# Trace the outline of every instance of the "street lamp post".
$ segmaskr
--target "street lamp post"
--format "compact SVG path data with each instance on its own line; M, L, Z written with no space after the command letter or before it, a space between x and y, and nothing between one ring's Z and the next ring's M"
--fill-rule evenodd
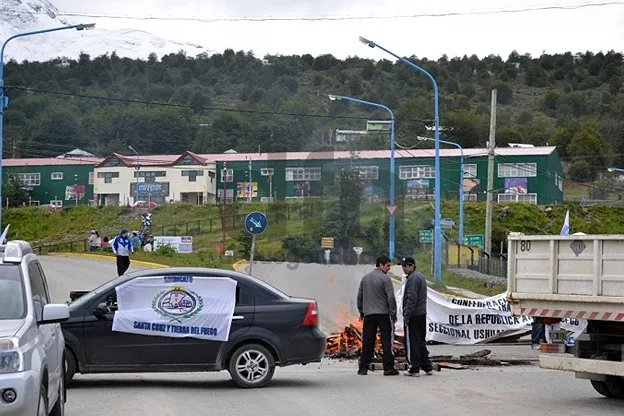
M390 209L389 214L389 257L393 260L395 253L395 189L395 118L391 109L384 105L376 103L345 96L329 95L329 100L345 100L359 103L383 109L389 112L391 119L390 157L390 179L389 202Z
M138 152L130 145L129 144L128 149L135 153L136 157L136 163L135 172L136 178L135 195L135 199L134 201L135 205L138 200L139 184L139 168L140 170L139 156ZM148 207L149 209L149 204Z
M463 181L465 172L464 171L464 154L462 146L457 143L443 140L439 140L440 143L451 145L457 147L460 151L460 170L459 193L459 234L458 239L460 244L464 245L464 198ZM432 138L418 136L417 139L420 141L434 141Z
M407 60L366 38L360 37L359 41L372 48L376 47L393 56L404 63L426 75L432 83L434 91L434 111L435 133L435 197L434 236L434 280L437 284L441 283L442 262L441 253L441 229L440 225L441 215L441 206L440 202L441 192L440 169L439 138L439 94L437 82L431 74L417 65Z
M96 24L92 23L93 24L80 24L47 29L22 33L14 35L5 40L0 50L0 181L2 181L3 139L3 127L4 111L8 105L8 99L4 94L4 54L7 44L12 40L18 38L39 34L71 29L75 29L79 31L84 30L90 30L94 28ZM1 186L0 189L0 225L2 221L2 199Z

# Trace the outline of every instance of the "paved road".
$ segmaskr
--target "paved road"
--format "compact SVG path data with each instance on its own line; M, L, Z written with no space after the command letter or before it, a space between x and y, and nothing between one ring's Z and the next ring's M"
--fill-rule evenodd
M411 378L401 377L384 377L378 370L365 377L355 375L356 363L325 360L322 364L278 369L273 384L264 389L242 391L232 384L227 373L194 373L107 375L77 375L68 391L67 416L107 416L111 414L158 415L200 414L215 413L224 416L245 414L281 416L286 415L352 414L376 416L419 413L439 416L460 414L469 416L545 414L584 416L589 414L622 415L624 401L606 400L593 391L588 381L575 379L573 374L543 370L536 367L502 367L461 370L443 370L431 377ZM42 256L42 262L50 282L55 301L66 301L69 290L90 289L116 276L113 262ZM273 269L269 282L294 295L316 296L325 310L343 298L351 308L355 280L339 272L333 277L308 276L294 272L285 275ZM527 346L508 347L488 346L495 356L511 358L536 358L536 353ZM461 355L483 347L432 346L429 352L434 355Z

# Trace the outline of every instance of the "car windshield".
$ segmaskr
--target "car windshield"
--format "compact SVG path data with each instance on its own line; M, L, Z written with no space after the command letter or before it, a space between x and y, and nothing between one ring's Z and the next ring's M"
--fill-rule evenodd
M123 282L127 280L127 276L121 276L119 277L107 282L100 286L94 289L88 293L80 297L70 304L77 306L80 306L85 303L89 302L93 298L101 293L106 292L110 290Z
M21 273L19 265L6 265L0 265L0 320L21 319L25 317L27 311L26 307L25 292Z

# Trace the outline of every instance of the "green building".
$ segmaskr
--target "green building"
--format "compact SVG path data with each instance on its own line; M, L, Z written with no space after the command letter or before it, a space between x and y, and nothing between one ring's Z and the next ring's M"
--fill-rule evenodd
M218 182L217 198L222 199L224 191L228 199L246 200L250 197L254 200L290 200L322 197L324 185L335 172L345 166L359 167L364 184L364 192L372 200L387 200L390 180L390 151L372 150L353 154L345 151L320 152L263 153L209 155L216 163ZM554 146L541 147L502 147L496 149L494 179L494 200L501 203L512 202L536 204L554 204L563 202L563 178L562 165ZM465 201L486 201L488 150L484 148L464 149L464 170L460 178L460 150L455 149L441 149L441 194L444 199L458 199L460 184L463 189ZM395 151L395 198L434 200L435 161L433 148Z
M3 159L3 182L10 177L16 177L29 194L29 200L27 205L53 205L59 207L77 205L88 205L93 199L94 166L103 159L92 157L66 157L62 158L41 158Z

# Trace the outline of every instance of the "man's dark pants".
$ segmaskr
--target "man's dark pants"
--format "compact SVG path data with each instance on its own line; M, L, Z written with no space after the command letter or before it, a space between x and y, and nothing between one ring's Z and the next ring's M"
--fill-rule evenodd
M383 354L383 363L384 371L390 371L394 370L394 364L395 360L393 352L393 342L394 324L390 315L378 314L371 314L364 317L363 321L362 348L359 363L360 370L368 370L373 358L375 343L376 345L377 329L379 328L381 335Z
M129 256L116 256L116 260L117 266L118 276L121 276L126 272L130 265L130 260Z
M432 364L429 359L429 353L426 346L426 315L415 315L410 318L408 323L404 325L405 331L405 345L407 358L410 372L417 372L421 369L426 372L432 371Z

